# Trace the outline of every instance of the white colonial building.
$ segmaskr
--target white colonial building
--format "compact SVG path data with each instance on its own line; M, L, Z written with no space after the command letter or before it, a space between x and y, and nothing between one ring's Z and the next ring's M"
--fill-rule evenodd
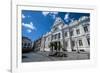
M81 16L83 17L79 18L79 20L75 20L69 23L70 24L65 24L63 20L59 17L57 17L54 23L50 32L48 32L44 35L43 36L41 39L41 49L39 50L44 51L50 51L49 45L52 41L53 42L57 45L60 45L61 43L62 46L60 50L61 51L69 51L67 52L76 51L85 51L89 52L90 48L90 17L86 16ZM53 51L55 50L54 48Z

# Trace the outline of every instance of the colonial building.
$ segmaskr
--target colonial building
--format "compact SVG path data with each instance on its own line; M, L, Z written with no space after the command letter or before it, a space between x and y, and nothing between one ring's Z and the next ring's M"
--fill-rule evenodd
M49 48L50 43L55 43L56 46L60 46L61 45L60 49L58 50L63 51L69 51L67 52L76 51L85 51L89 52L90 48L89 50L90 46L90 17L86 16L83 16L77 20L75 20L69 23L70 24L65 24L63 20L59 17L57 17L54 23L50 32L48 32L44 35L43 36L41 39L41 42L40 51L49 51L51 50L50 47ZM55 49L51 49L54 51L55 51Z
M35 53L36 51L40 51L41 49L41 38L37 39L39 40L34 41L33 51L34 49Z
M32 51L32 41L27 37L22 37L22 52L27 52Z

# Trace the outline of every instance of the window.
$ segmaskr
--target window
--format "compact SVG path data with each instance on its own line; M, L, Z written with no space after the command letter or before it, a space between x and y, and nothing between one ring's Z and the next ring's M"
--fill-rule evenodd
M22 48L24 48L24 43L22 43Z
M28 48L32 47L31 46L31 43L26 43L28 44L27 47Z
M62 20L59 19L58 21L60 22Z
M56 39L56 35L54 35L54 39Z
M57 39L57 34L55 34L55 39Z
M71 43L73 48L75 45L75 41L72 41Z
M58 38L60 38L60 33L58 33Z
M84 26L84 31L87 32L88 32L88 27L86 26Z
M80 34L80 30L78 29L76 30L77 34Z
M28 43L28 47L32 44Z
M79 46L83 46L82 40L79 40Z
M73 31L72 32L71 30L70 35L73 36Z
M57 39L57 34L56 35L55 33L54 38Z
M65 37L67 37L67 32L65 32Z
M52 41L54 39L54 35L52 35Z
M26 48L27 44L27 43L25 43L24 45Z
M90 38L87 38L88 45L90 45Z
M24 43L24 48L27 48L27 43Z

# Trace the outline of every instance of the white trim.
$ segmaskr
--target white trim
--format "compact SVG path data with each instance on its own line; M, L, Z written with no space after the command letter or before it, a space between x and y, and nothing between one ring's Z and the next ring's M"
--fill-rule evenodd
M17 6L17 2L14 2L12 5L13 8L11 9L13 9L12 14L12 71L15 73L15 72L17 73L21 71L23 72L28 71L41 71L48 70L61 69L65 68L63 69L70 68L77 68L75 67L80 68L80 67L84 68L88 66L89 67L94 66L96 62L96 52L95 48L96 50L95 41L96 43L95 38L97 37L93 36L97 33L95 33L96 31L95 26L96 28L96 11L94 7L90 7L85 5L86 6L81 6L75 5L77 6L73 5L68 5L74 8L78 8L78 9L67 9L67 5L65 5L64 4L65 8L62 8L63 5L52 4L49 4L48 7L46 7L42 5L43 6L37 6L42 4L39 4L35 6L34 7L35 3L33 6L28 5L30 6L23 6L24 5L18 6L18 31L21 32L21 25L20 27L21 23L20 24L21 20L21 11L22 9L33 10L37 10L52 11L59 11L64 12L62 11L76 12L74 11L79 12L85 12L83 13L87 12L91 13L91 24L90 22L91 26L91 34L90 32L91 36L90 35L91 39L91 47L90 45L91 51L91 58L90 60L78 61L60 61L60 64L59 61L55 62L43 62L27 63L22 63L21 60L21 36L20 38L21 34L19 32L18 35L18 40L17 37L16 32L17 26L16 28L17 9L16 4ZM18 48L17 47L15 39L18 41ZM84 8L84 9L80 9L79 10L79 6L80 8ZM24 3L27 5L26 2ZM85 8L86 8L88 9L85 10ZM17 51L16 49L18 49L18 52ZM55 5L56 5L56 9L55 6Z

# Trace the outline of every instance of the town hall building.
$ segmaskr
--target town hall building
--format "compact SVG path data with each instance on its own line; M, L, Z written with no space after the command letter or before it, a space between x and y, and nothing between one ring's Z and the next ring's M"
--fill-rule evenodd
M66 51L70 52L75 51L84 51L89 52L90 50L90 17L88 16L83 16L81 17L77 20L75 20L69 23L70 24L65 24L63 20L59 17L56 17L55 21L50 32L48 32L41 37L41 43L39 49L40 47L40 51L51 51L51 49L49 45L51 44L49 43L55 43L56 46L60 46L59 52L60 51ZM55 51L55 48L53 48L52 51Z

